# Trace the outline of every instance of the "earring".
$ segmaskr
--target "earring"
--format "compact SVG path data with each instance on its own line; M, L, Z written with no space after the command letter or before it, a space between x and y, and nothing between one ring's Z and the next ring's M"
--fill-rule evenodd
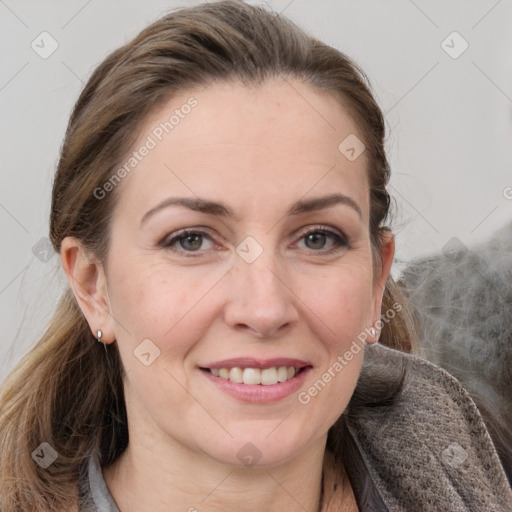
M97 331L97 341L101 343L103 343L101 339L102 337L102 332L99 328Z
M375 337L375 341L377 341L376 336L377 332L375 328L373 327L372 327L369 329L371 334L374 339Z

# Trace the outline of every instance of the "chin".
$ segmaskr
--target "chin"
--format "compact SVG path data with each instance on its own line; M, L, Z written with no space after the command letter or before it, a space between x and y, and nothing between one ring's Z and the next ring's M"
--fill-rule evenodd
M252 428L245 429L243 435L240 427L236 430L227 429L231 432L237 432L241 434L232 438L227 435L214 446L210 442L209 446L204 448L203 452L209 453L218 462L238 467L268 468L275 467L291 462L311 443L311 437L306 434L307 429L296 426L292 428L291 421L285 420L264 422L265 428L261 425L254 425L255 421L251 420ZM271 422L271 428L267 427Z

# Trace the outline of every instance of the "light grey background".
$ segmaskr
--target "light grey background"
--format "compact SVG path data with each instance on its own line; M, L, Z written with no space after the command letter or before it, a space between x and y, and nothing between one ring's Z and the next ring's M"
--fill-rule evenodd
M404 263L419 256L440 252L453 237L469 247L484 240L512 218L512 109L512 0L446 1L379 0L347 1L276 0L268 2L273 9L289 17L312 34L352 56L368 74L390 129L387 147L393 173L390 189L400 207L394 223L398 251L393 275L397 278ZM1 160L0 218L2 241L0 276L0 303L2 334L0 341L0 380L38 337L54 308L65 282L57 255L45 262L40 240L47 235L51 185L60 147L71 109L92 70L113 50L130 39L145 26L172 8L194 5L199 2L152 0L139 1L59 0L36 1L0 0L0 56ZM30 45L40 43L43 30L58 42L58 47L48 58L42 58ZM453 59L467 41L468 50ZM456 31L463 39L449 35Z

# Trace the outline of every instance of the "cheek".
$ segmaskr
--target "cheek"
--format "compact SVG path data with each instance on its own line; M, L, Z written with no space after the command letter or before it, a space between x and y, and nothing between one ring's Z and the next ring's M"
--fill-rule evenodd
M372 274L366 262L360 262L360 264L345 265L318 281L314 293L310 295L311 309L319 312L316 324L318 330L316 334L323 341L327 356L311 384L299 397L299 402L309 408L309 413L321 415L325 424L330 426L335 422L347 405L352 395L361 371L364 354L364 344L358 338L370 325L371 319L369 311L373 299Z
M187 354L197 339L201 338L211 319L211 313L208 307L211 302L200 300L212 286L210 282L213 278L193 278L193 270L187 272L171 272L168 266L160 265L151 265L129 268L118 268L111 276L114 293L111 302L116 320L116 337L123 365L127 375L127 399L137 397L136 402L143 405L153 411L166 409L171 401L178 408L182 402L186 403L187 397L182 395L187 378L183 362ZM131 279L124 279L127 274Z
M161 351L164 358L188 350L190 341L199 337L211 319L215 305L215 297L214 288L221 275L217 272L200 272L196 267L182 268L177 271L164 262L153 265L128 266L116 268L111 275L112 297L111 301L112 311L117 322L116 335L121 351L132 350L145 339L150 339Z
M323 339L327 343L331 358L336 353L343 353L346 346L370 325L370 309L372 302L372 289L371 274L365 265L356 266L352 265L331 269L327 274L310 278L303 277L301 288L302 292L301 296L308 308L317 319L310 324L316 325L318 330L316 334L319 339Z

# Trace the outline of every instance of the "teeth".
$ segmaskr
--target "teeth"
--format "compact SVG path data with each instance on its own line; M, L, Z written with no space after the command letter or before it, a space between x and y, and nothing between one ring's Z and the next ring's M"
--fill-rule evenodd
M264 369L235 367L230 369L228 368L212 369L210 370L213 375L237 383L242 383L248 385L273 385L284 382L292 378L296 375L297 371L294 367L288 367L282 366L280 367L273 367Z
M242 383L243 381L243 371L240 367L235 367L230 370L229 375L229 380L236 383Z
M266 385L270 385L277 384L278 380L277 375L277 370L275 367L271 368L261 370L261 384Z
M288 372L286 367L279 367L277 371L277 380L280 382L285 382L288 378ZM295 370L293 368L294 372L295 374Z
M256 385L261 383L261 373L260 369L249 368L245 368L243 371L243 383L245 384L252 385Z

